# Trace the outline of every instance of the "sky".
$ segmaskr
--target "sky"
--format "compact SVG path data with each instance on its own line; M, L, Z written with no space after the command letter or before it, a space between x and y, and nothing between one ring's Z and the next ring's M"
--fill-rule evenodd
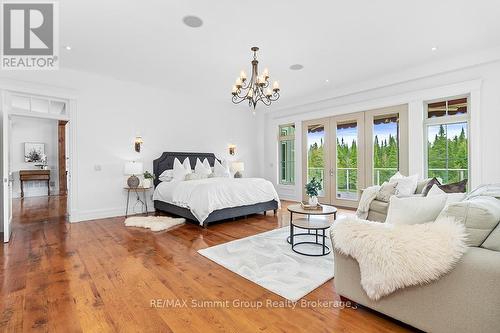
M386 123L374 125L374 136L377 135L380 141L389 139L389 134L392 134L394 137L397 133L397 123ZM349 143L349 147L351 145L353 140L357 138L357 128L346 128L337 130L337 136L339 139L344 138L344 142ZM322 138L324 141L324 131L322 132L308 133L308 144L311 145L317 143L320 147Z

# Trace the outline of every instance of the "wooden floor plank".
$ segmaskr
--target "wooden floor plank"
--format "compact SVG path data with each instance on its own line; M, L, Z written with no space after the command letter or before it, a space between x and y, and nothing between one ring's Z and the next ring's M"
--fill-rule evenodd
M52 197L18 199L14 204L13 235L10 243L0 248L0 277L1 281L0 300L0 331L13 332L240 332L407 332L415 330L365 308L354 309L311 307L302 308L266 307L256 309L255 305L271 301L283 303L284 299L224 268L197 253L201 249L288 225L287 201L276 216L253 215L247 218L212 225L205 229L195 224L188 223L167 231L155 233L140 228L126 228L121 217L72 224L68 223L65 215L66 197ZM327 282L304 298L308 301L340 300L332 280ZM189 307L158 306L157 299L189 303ZM238 302L248 302L249 307L236 307ZM194 307L212 302L212 307Z

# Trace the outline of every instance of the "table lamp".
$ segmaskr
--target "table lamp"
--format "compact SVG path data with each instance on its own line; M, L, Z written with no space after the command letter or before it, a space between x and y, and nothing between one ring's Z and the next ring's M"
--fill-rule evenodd
M235 170L234 178L241 178L243 177L242 173L244 170L244 163L242 162L233 162L232 164L232 168L234 172Z
M139 175L143 173L143 164L142 162L130 161L132 162L127 162L126 161L124 170L125 169L124 173L130 176L127 181L127 185L131 188L136 188L139 186L140 182L139 178L135 175Z

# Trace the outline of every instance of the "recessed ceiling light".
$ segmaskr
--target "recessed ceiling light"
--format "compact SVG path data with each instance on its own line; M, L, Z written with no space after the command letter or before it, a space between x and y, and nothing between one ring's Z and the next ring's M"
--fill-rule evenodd
M327 80L326 78L325 83L329 83L330 82L328 78Z
M439 48L436 47L432 47L431 50L432 51L434 52L435 51Z
M183 19L184 24L185 24L190 27L195 28L201 27L203 24L203 22L199 17L195 16L185 16Z
M292 70L300 70L304 68L304 66L300 64L294 64L289 67Z
M69 51L70 50L72 49L71 46L70 47L69 45L64 48Z

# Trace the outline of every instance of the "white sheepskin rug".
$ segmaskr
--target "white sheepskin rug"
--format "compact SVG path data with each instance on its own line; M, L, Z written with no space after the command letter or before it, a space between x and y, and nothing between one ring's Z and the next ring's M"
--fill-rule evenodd
M129 217L124 221L125 226L130 227L138 227L147 228L154 232L166 230L178 225L185 223L185 218L174 218L163 216L132 216L134 217Z
M361 274L361 284L370 299L376 300L397 290L409 286L425 284L437 279L451 270L467 250L465 227L461 224L456 223L453 218L446 218L424 224L406 225L398 225L374 222L349 217L335 222L331 229L331 236L333 245L336 251L352 257L358 261Z

